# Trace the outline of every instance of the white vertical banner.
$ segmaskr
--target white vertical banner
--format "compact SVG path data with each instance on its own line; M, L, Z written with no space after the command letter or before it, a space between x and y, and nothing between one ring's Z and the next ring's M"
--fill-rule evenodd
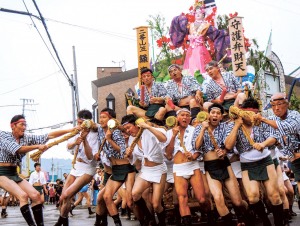
M269 36L269 38L268 42L265 52L265 56L269 58L270 56L271 58L272 50L272 29Z
M234 17L230 19L229 20L229 31L230 37L231 53L233 70L233 74L236 76L245 76L247 73L245 51L244 37L243 32L242 17Z

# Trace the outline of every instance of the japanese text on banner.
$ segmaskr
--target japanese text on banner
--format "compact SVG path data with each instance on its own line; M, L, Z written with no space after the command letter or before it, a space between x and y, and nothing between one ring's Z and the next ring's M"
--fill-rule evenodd
M146 26L143 26L135 28L137 33L137 45L138 63L138 80L140 86L141 84L141 70L143 70L145 68L150 68L149 50L148 31L148 27Z
M230 36L231 54L232 60L233 72L235 76L245 76L247 73L246 67L245 48L243 31L242 18L240 17L234 17L230 19L229 20L229 32Z

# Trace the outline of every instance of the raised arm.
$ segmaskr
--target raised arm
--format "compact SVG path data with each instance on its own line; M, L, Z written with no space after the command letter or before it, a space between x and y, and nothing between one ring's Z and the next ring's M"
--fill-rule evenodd
M121 150L121 148L116 141L113 140L113 135L112 131L108 129L106 133L105 137L107 141L112 147L115 151L120 152ZM122 134L121 133L117 135L119 135L119 142L123 143L120 139L121 139ZM125 140L124 142L124 147L125 149Z
M276 143L276 139L274 137L271 137L267 138L264 142L260 143L255 143L254 142L253 147L259 151L263 151L264 149L264 148L274 145Z
M275 120L271 120L264 117L261 117L261 121L269 125L275 129L278 129L278 126Z
M71 132L77 128L69 128L71 129L60 130L54 131L49 133L48 135L48 139L52 139L63 135L67 133Z
M151 126L144 122L140 122L142 123L139 123L139 126L145 129L147 129L160 141L158 142L162 142L162 143L167 141L167 139L164 133L163 133L157 129Z
M43 152L47 150L48 149L47 145L40 144L42 145L36 145L26 146L22 146L16 151L20 154L25 154L31 151L39 149L38 150L44 151Z
M178 127L174 127L172 130L172 134L169 144L167 145L165 150L166 156L168 160L172 160L173 156L174 147L175 141L175 139L179 131L179 128Z
M239 118L235 120L234 125L232 128L231 132L228 134L225 140L225 148L228 150L232 150L236 142L236 141L238 130L241 126L243 122L242 118L240 116Z
M208 122L204 121L203 123L202 121L202 126L200 131L196 139L195 144L195 149L198 150L199 150L203 143L205 130L208 128L209 124Z

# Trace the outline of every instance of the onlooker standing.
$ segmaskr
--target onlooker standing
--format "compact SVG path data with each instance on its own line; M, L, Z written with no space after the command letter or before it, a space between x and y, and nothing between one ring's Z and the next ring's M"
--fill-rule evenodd
M63 176L62 181L65 182L68 176L68 174L67 173L63 173Z
M86 200L86 204L88 208L89 215L95 214L94 213L91 209L91 197L89 191L89 186L91 185L87 184L86 185L85 184L77 194L77 198L78 197L74 204L71 207L70 214L73 215L72 210L82 202L83 198L87 199Z
M56 189L56 203L57 201L56 205L57 209L59 205L59 200L62 193L63 187L64 186L63 181L60 181L59 179L59 183Z
M59 198L60 198L58 194L57 195L57 191L61 188L59 188L60 186L60 182L61 180L60 179L56 179L56 184L54 185L55 193L55 199L56 207L60 206L59 205Z
M49 183L46 183L46 184L45 188L46 186L45 199L45 204L48 204L49 202Z
M3 189L0 189L0 198L2 210L1 214L1 218L6 218L8 215L6 211L9 200L9 193Z
M50 183L49 186L49 200L50 204L55 204L55 200L56 192L54 187L53 184Z
M94 176L93 180L92 181L92 186L91 186L93 190L93 196L92 205L95 206L97 205L97 198L99 190L99 187L101 183L102 179L102 170L99 168L97 168L97 172Z
M40 193L42 202L43 204L45 200L44 193L47 194L48 194L48 191L46 187L46 180L44 172L41 171L41 164L39 163L35 163L34 165L35 171L32 172L29 179L29 183Z

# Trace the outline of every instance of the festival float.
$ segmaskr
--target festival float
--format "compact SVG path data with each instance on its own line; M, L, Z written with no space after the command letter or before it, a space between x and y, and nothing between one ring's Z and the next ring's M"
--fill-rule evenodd
M153 74L157 82L166 82L170 79L167 69L170 64L177 64L182 66L184 76L194 76L203 87L204 99L205 97L205 88L210 78L205 71L204 66L213 59L218 62L221 70L232 71L233 74L238 77L246 94L251 95L260 102L260 112L268 108L269 99L272 93L279 92L285 92L285 82L283 66L278 56L267 47L267 51L259 51L256 40L251 40L244 36L243 18L237 12L227 15L217 15L217 6L214 0L196 0L192 6L186 11L173 18L169 28L166 28L165 20L161 15L151 16L148 22L149 26L145 26L136 28L137 34L138 60L138 68L139 76L138 83L135 87L138 96L140 96L141 88L140 71L145 67L153 69ZM150 60L148 33L149 28L159 50L159 54ZM129 104L137 104L138 102L133 96L127 97Z
M165 25L165 20L161 15L151 16L148 22L149 26L145 26L136 28L137 37L138 67L138 82L135 88L139 97L143 99L143 93L144 87L141 81L140 73L143 68L152 68L156 82L160 82L167 83L170 78L168 72L168 67L172 64L177 64L182 67L184 76L194 76L202 86L205 99L205 88L210 78L205 70L205 65L212 60L217 61L221 71L231 71L238 79L242 85L243 90L246 95L254 97L260 104L260 111L267 115L267 111L269 100L272 94L276 92L285 92L285 81L283 67L277 55L268 48L266 51L259 51L258 46L255 40L251 40L244 35L245 28L243 26L243 17L236 12L228 15L217 15L217 7L214 0L208 0L204 1L196 0L188 10L173 18L169 30ZM174 207L172 187L165 192L163 199L168 216L168 219L173 219L172 214ZM149 28L159 50L159 54L150 61L148 33ZM196 210L199 208L199 202L189 193L189 208ZM134 104L138 105L139 101L132 96L127 97L129 105ZM194 223L199 221L199 216L194 213Z

